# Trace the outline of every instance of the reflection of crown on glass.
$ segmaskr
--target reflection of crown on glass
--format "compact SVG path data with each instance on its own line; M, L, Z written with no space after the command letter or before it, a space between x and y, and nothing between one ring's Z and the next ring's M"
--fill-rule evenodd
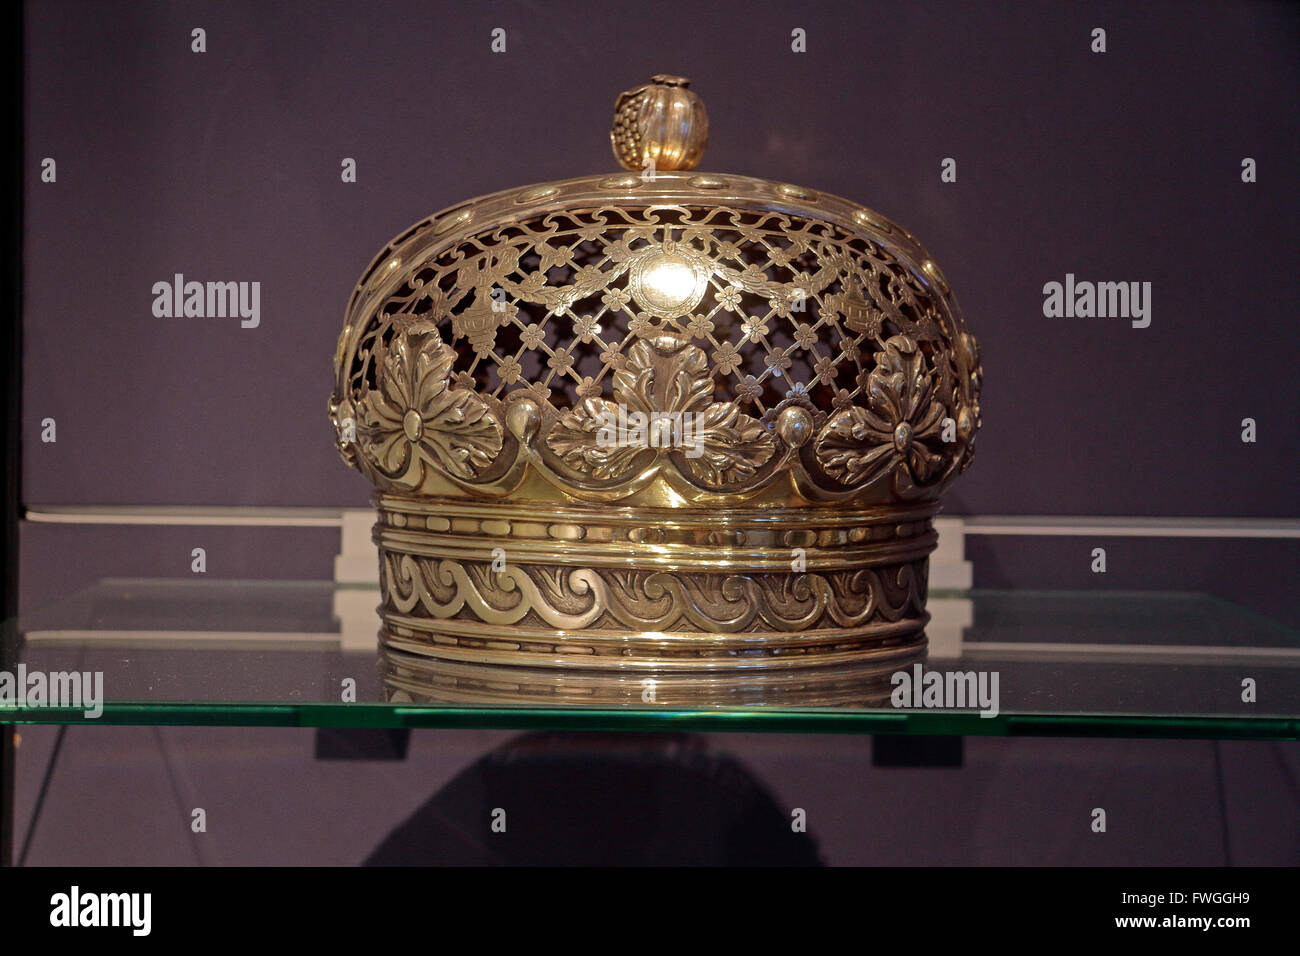
M979 351L938 268L909 233L868 209L809 189L738 176L691 174L708 138L704 106L683 79L660 77L619 97L611 139L615 153L635 173L574 179L494 194L451 208L406 230L377 256L353 292L339 344L330 410L342 456L377 486L384 642L391 647L453 660L583 668L713 669L806 666L913 653L924 639L926 576L940 494L971 459L979 417Z

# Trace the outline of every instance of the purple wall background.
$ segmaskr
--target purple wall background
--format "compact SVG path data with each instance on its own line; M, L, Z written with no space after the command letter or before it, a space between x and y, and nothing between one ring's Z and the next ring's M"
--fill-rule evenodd
M700 803L673 802L673 787L650 788L611 808L606 788L577 793L553 769L547 786L525 796L512 778L534 781L540 761L523 748L506 769L491 775L475 765L486 753L526 739L504 731L415 731L405 762L314 760L311 732L295 728L237 728L72 726L50 783L27 863L40 866L147 865L355 865L436 793L448 795L453 780L469 778L457 801L442 802L440 840L411 844L408 855L425 863L509 861L514 841L551 844L534 862L565 864L603 852L618 865L664 864L645 850L684 830L682 821L703 812ZM1300 768L1300 747L1283 742L966 738L962 768L873 767L871 740L863 737L735 734L691 735L711 755L740 765L694 795L730 797L735 815L737 784L748 778L782 809L799 806L809 814L807 841L829 865L1295 866L1300 863L1300 800L1293 781ZM23 726L16 797L17 844L26 839L55 737L54 726ZM596 775L631 750L626 736L606 733L569 736L570 745ZM710 863L751 857L754 844L779 844L790 835L744 827L738 814L727 820L744 836ZM577 806L570 815L548 817L540 841L528 833L530 818L561 785ZM487 832L492 809L508 807L511 841ZM1088 827L1093 806L1107 808L1109 831L1103 838ZM208 832L192 834L190 808L207 810ZM722 840L676 848L685 859L706 854ZM680 759L682 777L700 760Z
M986 389L979 460L946 500L954 512L1297 516L1297 299L1300 19L1293 4L650 3L71 3L48 0L28 5L23 499L26 504L365 505L369 487L336 459L324 413L334 343L351 286L381 244L433 210L494 189L614 168L605 129L616 93L660 71L688 74L709 105L714 136L704 167L797 182L859 200L899 220L926 243L956 289L985 353ZM737 756L784 802L811 807L813 833L833 863L1296 863L1295 749L1274 744L972 739L965 770L879 770L861 739L735 736L712 740ZM410 765L319 763L301 730L71 729L31 862L352 862L504 733L416 734ZM188 573L188 548L202 543L222 577L328 577L336 532L310 530L81 528L24 525L24 586L52 599L78 578ZM1293 543L1127 542L1137 561L1110 539L1109 587L1200 587L1203 577L1236 589L1243 568L1286 569ZM980 539L974 557L982 585L1095 587L1077 541ZM1154 324L1142 331L1115 320L1044 320L1040 287L1064 276L1154 282ZM155 320L149 287L179 271L194 279L262 282L262 327L243 331L234 320ZM21 842L52 749L54 728L24 728L17 793ZM1077 824L1097 802L1116 807L1117 840L1097 843ZM206 844L189 835L185 801L209 807L215 824ZM1092 27L1107 28L1110 53L1087 52ZM1260 443L1242 445L1238 422L1258 418ZM1239 182L1241 157L1259 160L1260 182ZM507 28L509 53L489 53L489 30ZM359 183L339 182L341 157L358 159ZM57 158L59 183L39 183L42 157ZM808 30L808 54L788 52L792 27ZM939 182L939 161L958 158L959 182ZM58 444L38 440L43 417L58 420ZM188 51L194 26L208 30L207 54ZM250 816L248 794L270 794ZM335 820L333 807L367 808Z
M703 167L792 181L854 198L899 220L927 244L955 288L986 356L985 428L977 463L947 499L950 512L1299 516L1293 471L1300 456L1297 357L1300 8L1285 3L907 4L445 4L421 3L34 3L28 8L23 501L27 504L366 505L369 486L337 460L325 416L332 353L350 288L381 244L433 210L504 187L613 169L606 128L615 94L659 71L689 75L710 108L712 142ZM1041 287L1070 271L1084 279L1153 282L1153 325L1142 331L1118 319L1044 319ZM246 331L233 319L155 319L150 286L179 272L193 279L262 282L262 325ZM1090 30L1107 28L1109 53L1089 52ZM359 182L340 183L341 158L357 159ZM1242 444L1239 422L1258 419L1259 443ZM942 158L958 159L958 183L940 183ZM58 183L39 182L40 160L57 159ZM58 420L57 444L39 442L42 418ZM807 29L808 53L790 53L790 30ZM508 53L490 53L489 32L508 30ZM1257 159L1259 182L1240 182L1240 160ZM208 53L190 52L191 28L206 29Z

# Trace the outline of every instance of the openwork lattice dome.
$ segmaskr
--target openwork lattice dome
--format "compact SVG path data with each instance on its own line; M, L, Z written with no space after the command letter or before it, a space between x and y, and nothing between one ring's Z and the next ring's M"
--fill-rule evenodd
M923 638L926 567L939 495L971 461L979 414L979 353L940 270L907 231L867 208L811 189L739 176L692 173L708 132L703 106L682 79L660 77L619 97L612 136L615 155L634 171L517 188L469 201L421 221L389 244L372 262L352 295L338 349L330 410L342 456L377 487L385 643L394 648L450 659L534 666L712 668L829 663L914 650Z

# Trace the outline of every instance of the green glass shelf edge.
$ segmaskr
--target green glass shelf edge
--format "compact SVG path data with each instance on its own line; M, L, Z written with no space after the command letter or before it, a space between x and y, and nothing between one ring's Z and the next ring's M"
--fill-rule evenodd
M1137 738L1300 740L1300 717L1198 716L1103 714L1002 714L988 719L975 712L873 712L749 710L456 708L412 705L359 704L268 704L216 703L136 704L123 702L106 705L100 718L86 718L80 709L0 707L0 724L82 724L192 726L259 726L352 729L441 728L636 732L649 731L880 734L909 734L939 736L1092 737Z

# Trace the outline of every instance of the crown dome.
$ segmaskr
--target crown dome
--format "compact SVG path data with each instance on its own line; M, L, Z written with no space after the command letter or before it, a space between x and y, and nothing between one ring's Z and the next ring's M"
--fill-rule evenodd
M812 189L740 176L691 172L708 136L704 106L680 78L658 77L618 98L611 139L620 162L643 169L506 190L444 210L407 230L378 254L352 294L338 348L330 412L341 454L377 488L386 643L398 649L460 660L575 666L707 666L828 662L916 646L924 620L924 575L939 494L970 463L979 419L979 350L937 265L907 231L865 207ZM505 624L515 628L510 650L484 647ZM792 550L803 552L804 570L791 572ZM504 566L491 570L493 549L504 554Z

